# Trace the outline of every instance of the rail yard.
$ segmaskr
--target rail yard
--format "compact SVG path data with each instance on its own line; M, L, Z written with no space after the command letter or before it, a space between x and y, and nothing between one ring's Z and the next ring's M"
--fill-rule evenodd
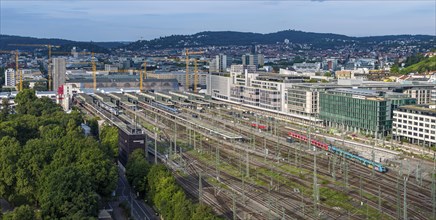
M173 170L180 184L193 198L209 205L220 215L230 219L435 219L435 171L434 162L422 160L403 155L399 152L372 144L361 143L328 134L323 126L292 121L234 104L210 99L200 94L172 92L168 93L141 92L140 93L77 95L74 102L81 110L97 116L122 129L128 124L140 127L146 135L145 147L150 154Z

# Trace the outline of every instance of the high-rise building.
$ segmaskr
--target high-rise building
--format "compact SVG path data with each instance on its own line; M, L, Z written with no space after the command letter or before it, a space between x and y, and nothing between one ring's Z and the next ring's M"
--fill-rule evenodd
M242 55L242 64L245 65L253 65L257 67L259 65L264 65L264 55L262 54L245 54L247 55Z
M15 86L16 84L15 70L11 68L10 68L5 71L5 84L3 85L8 86Z
M76 51L76 47L74 47L71 49L71 53L74 58L78 58L78 52Z
M215 60L216 70L219 72L225 72L227 68L228 67L229 67L230 62L228 62L228 60L227 55L221 53L221 54L215 56Z
M53 78L53 90L56 91L61 85L65 84L66 72L66 62L64 58L53 58L52 70Z

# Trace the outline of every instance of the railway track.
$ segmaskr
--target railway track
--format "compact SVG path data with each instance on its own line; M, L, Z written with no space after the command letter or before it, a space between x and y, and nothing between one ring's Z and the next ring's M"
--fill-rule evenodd
M311 152L296 146L291 146L281 137L271 137L272 135L263 132L259 133L240 125L239 127L235 128L235 125L231 126L227 123L221 123L221 128L232 130L237 133L242 134L247 137L253 137L257 140L265 140L263 141L255 141L254 148L250 149L249 154L253 156L261 157L265 156L265 146L274 156L267 155L269 160L274 160L282 158L284 163L291 165L296 165L307 170L313 170L313 162ZM371 172L368 168L356 164L356 166L350 166L350 178L349 182L351 187L358 188L360 184L359 175L364 176L361 187L365 188L365 192L374 195L378 195L378 186L372 183L378 180L381 186L383 199L382 212L396 219L396 210L394 210L398 201L397 198L398 192L396 189L396 175L391 173L385 174L380 174L376 173L375 177L370 176ZM413 209L423 200L427 201L429 193L424 187L416 187L408 182L407 193L408 200L412 202L408 209L409 216L419 219L426 219L429 209L431 213L430 203L424 204L424 213L419 213ZM320 157L318 161L318 167L317 171L320 175L327 176L332 176L329 168L331 158ZM225 141L221 141L221 147L225 147L234 150L236 144ZM301 162L296 164L289 161L289 154L296 158L296 153L300 158ZM348 191L352 199L359 200L359 194L352 190ZM269 164L255 164L251 162L250 166L256 166L266 168L271 168ZM206 133L196 130L197 133L201 133L204 136L217 140L217 138ZM367 203L372 207L377 207L377 202L368 199ZM161 118L168 121L175 120L171 116L163 115ZM344 179L343 174L337 173L337 180ZM279 153L288 157L287 161L282 157L278 157ZM292 198L290 193L284 188L283 192ZM279 204L284 206L288 205L291 210L293 209L291 204ZM188 135L181 132L180 137ZM289 175L281 174L288 178L292 178ZM188 126L182 124L178 123L178 126ZM242 145L237 147L244 149ZM279 170L273 170L276 172L282 172ZM195 130L194 126L189 128ZM260 178L267 178L265 175ZM166 126L171 128L171 124ZM214 117L208 117L209 120ZM164 126L163 120L161 126ZM279 200L280 196L275 199ZM329 211L327 206L326 212ZM278 212L281 210L275 210Z
M412 182L408 183L408 198L411 202L408 209L408 212L417 217L421 219L425 219L426 214L431 213L431 202L425 204L425 207L421 206L423 201L431 201L431 198L427 198L430 193L429 189L431 183L427 181L424 186L419 186ZM365 178L364 183L365 188L369 193L373 194L378 191L374 190L374 185L372 181L378 182L382 181L387 184L381 184L383 192L390 192L388 197L392 197L396 198L397 191L395 190L396 186L396 177L391 173L380 175L375 179L373 178ZM362 174L362 172L367 174L369 169L360 165L361 164L355 164L358 166L353 166L352 173L356 173ZM244 132L244 129L239 128L233 130L241 132L245 135L248 136L252 135L252 132ZM413 207L420 209L425 209L424 213L418 213ZM390 216L394 217L396 212L392 210ZM270 150L274 150L273 144L267 144L270 146ZM373 201L369 200L373 207L376 207ZM356 186L356 180L351 184ZM215 120L218 121L222 123L223 120ZM394 205L397 202L391 201ZM353 174L352 178L356 178ZM209 119L213 119L210 116ZM427 184L427 190L425 187Z

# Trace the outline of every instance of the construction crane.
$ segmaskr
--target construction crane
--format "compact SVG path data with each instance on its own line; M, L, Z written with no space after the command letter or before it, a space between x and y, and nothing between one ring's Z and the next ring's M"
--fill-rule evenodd
M197 51L189 52L189 50L187 49L185 49L186 66L186 72L185 76L186 74L185 85L185 90L188 91L189 89L189 55L204 54L204 52L202 51Z
M144 59L144 65L143 63L144 69L143 71L140 71L140 91L144 90L143 89L143 81L144 77L146 80L147 76L146 67L146 62Z
M94 52L92 52L91 55L92 56L91 61L92 65L93 79L93 85L94 93L95 93L97 88L96 75L96 66Z
M51 91L52 91L51 84L51 70L50 66L51 62L51 53L52 53L51 49L53 48L57 48L61 47L57 45L45 44L8 44L11 46L16 46L33 47L47 47L48 49L48 90Z
M19 79L19 83L18 85L16 84L18 92L23 90L23 79L22 72L23 71L19 70L19 63L18 61L19 57L19 53L26 53L24 52L20 52L17 50L12 51L8 51L0 50L0 53L7 53L14 54L15 56L15 80L16 82L18 78Z
M197 93L197 86L199 82L198 81L198 68L197 63L200 62L209 62L205 60L200 60L194 59L194 74L195 72L194 77L194 93Z

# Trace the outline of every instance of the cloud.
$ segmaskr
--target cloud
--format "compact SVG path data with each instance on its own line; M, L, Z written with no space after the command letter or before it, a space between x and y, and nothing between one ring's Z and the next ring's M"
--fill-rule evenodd
M266 33L289 29L294 29L315 32L326 32L344 34L352 36L394 34L433 34L436 26L434 9L436 5L435 1L399 1L394 3L390 1L333 1L323 0L289 1L271 0L265 1L114 1L6 1L1 0L0 17L1 33L45 37L57 37L78 40L106 41L111 40L136 40L142 37L147 39L174 34L190 34L201 31L210 30L228 30ZM319 2L323 2L322 7L317 7Z

